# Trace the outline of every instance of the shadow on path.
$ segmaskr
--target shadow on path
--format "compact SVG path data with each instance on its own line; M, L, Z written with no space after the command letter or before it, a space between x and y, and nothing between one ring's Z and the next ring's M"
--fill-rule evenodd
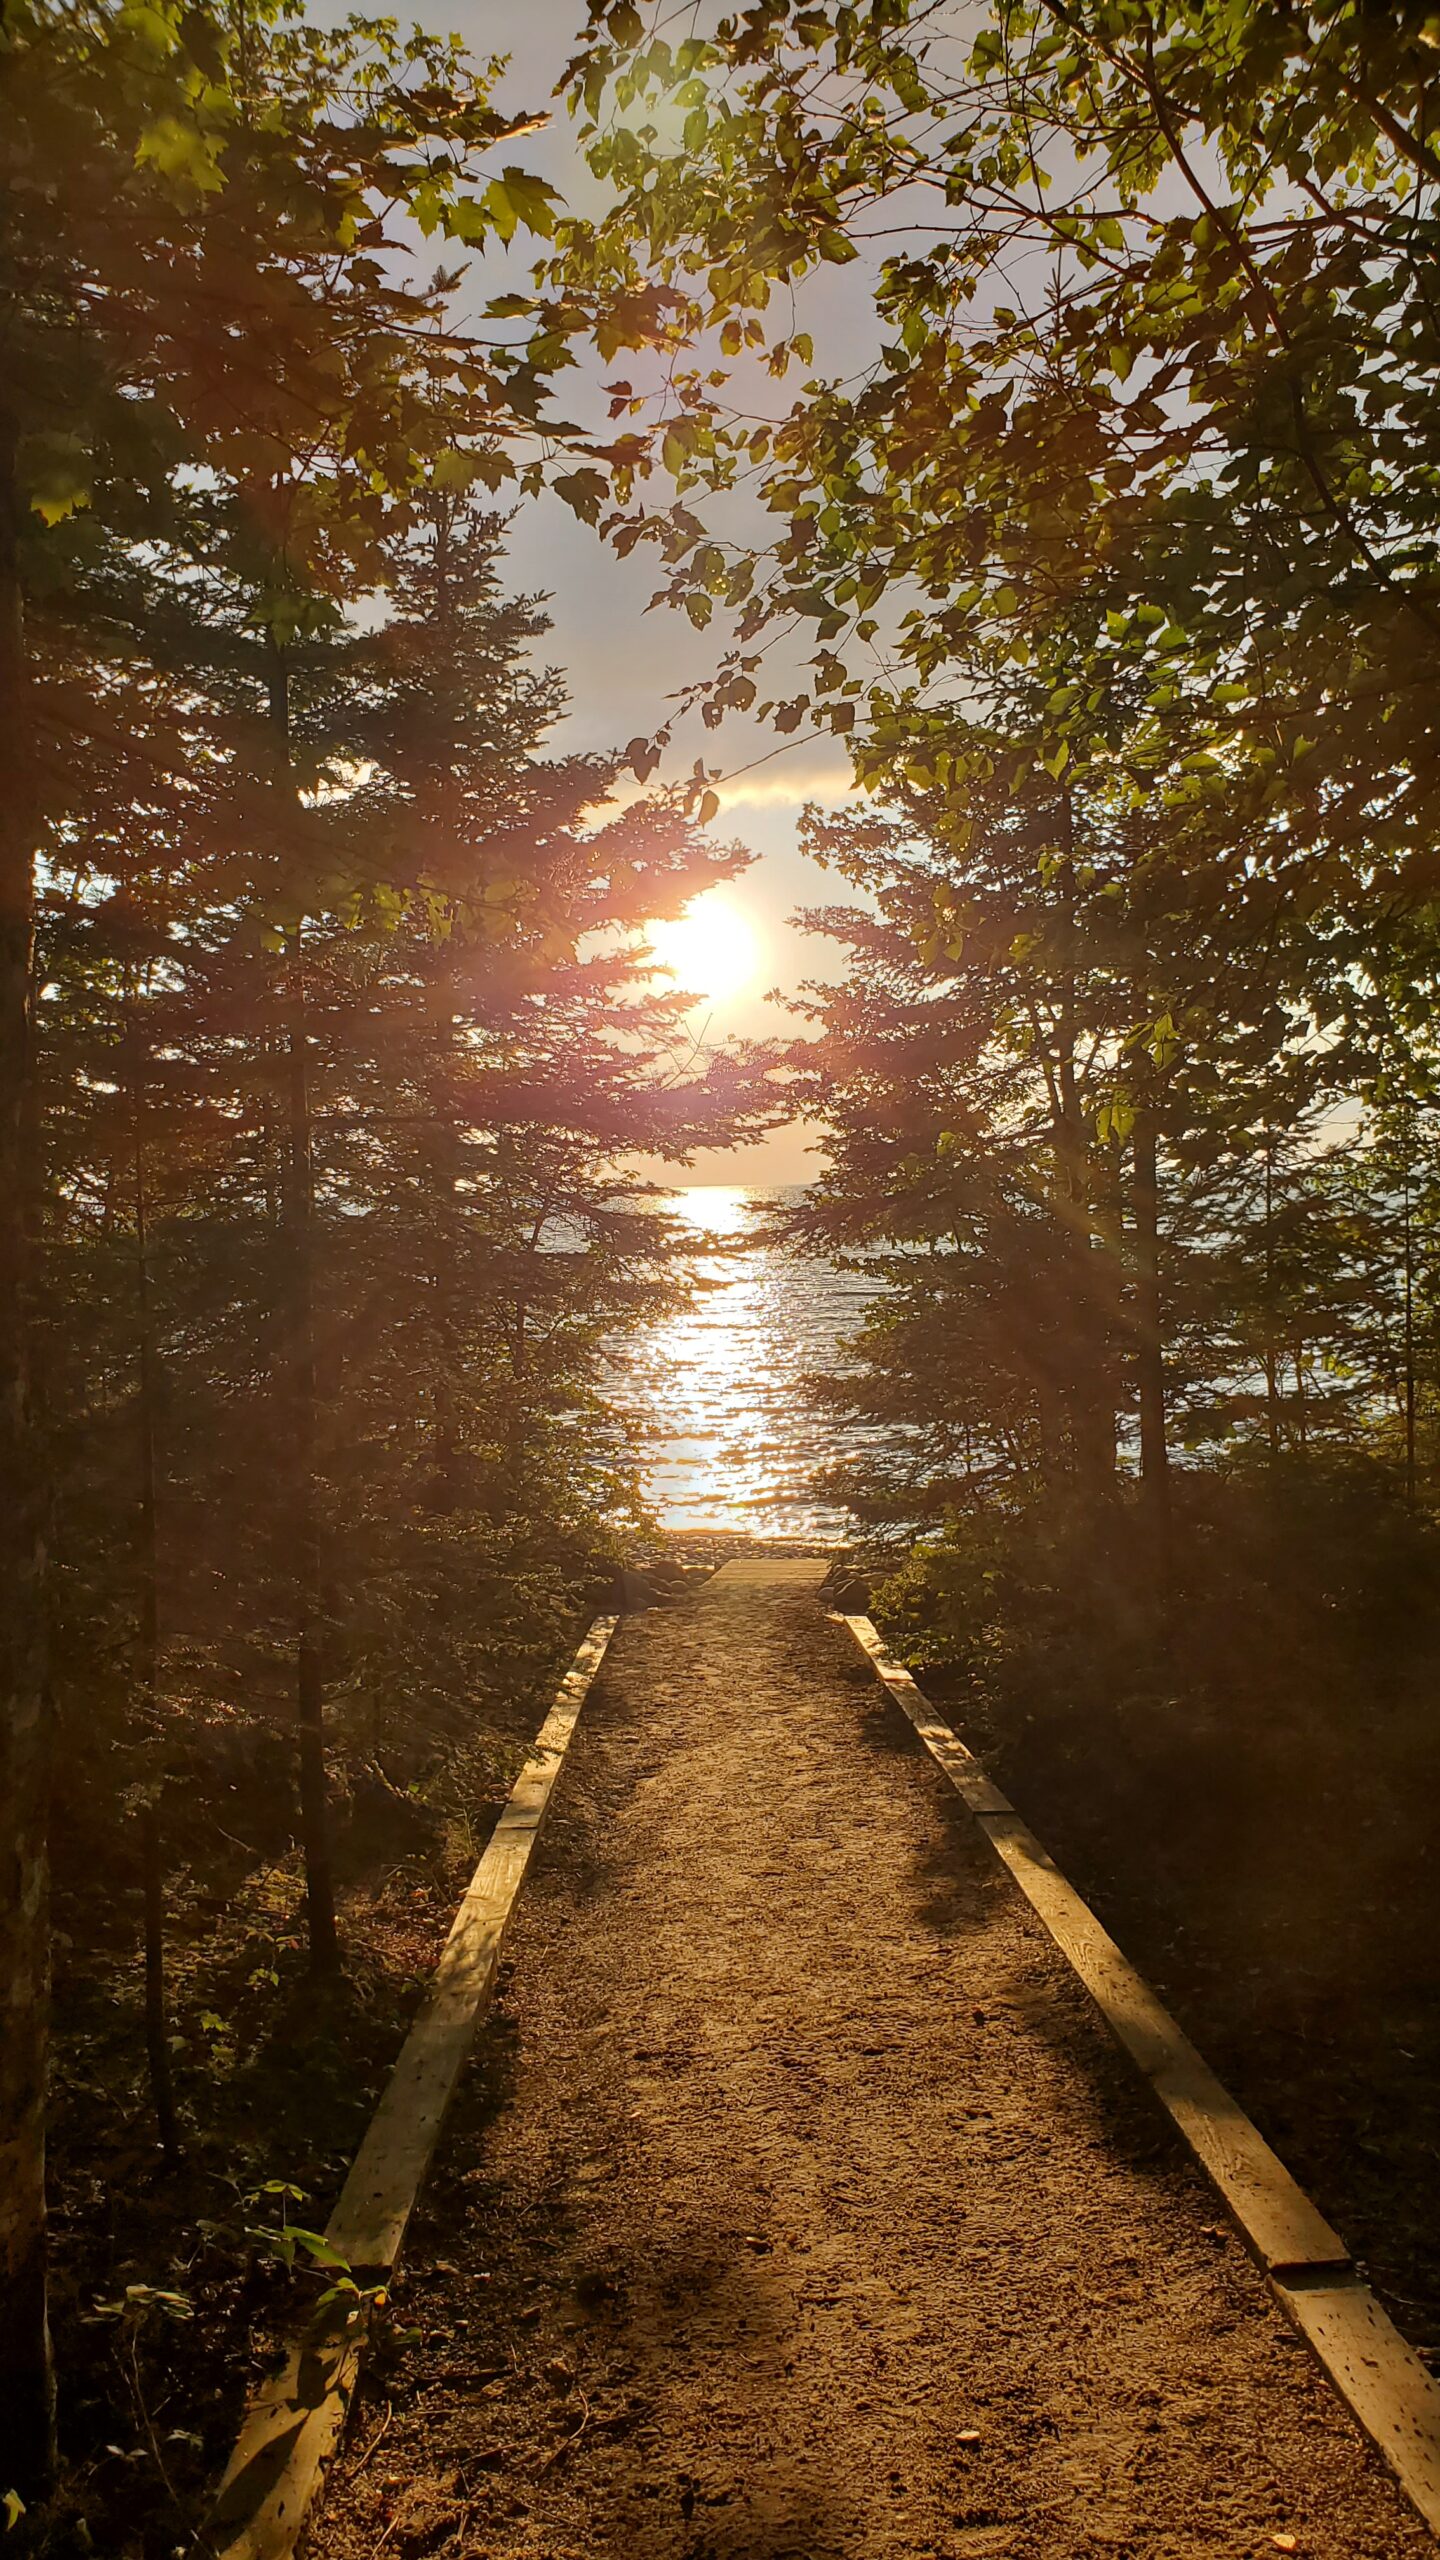
M371 2373L352 2448L310 2545L317 2560L427 2551L545 2560L974 2560L993 2551L1053 2560L1271 2553L1277 2533L1313 2560L1419 2560L1433 2547L1308 2361L1082 1992L901 1719L855 1667L813 1596L821 1566L778 1572L747 1559L681 1607L626 1622L585 1716L512 1946L513 1967L415 2235L399 2319L417 2334Z

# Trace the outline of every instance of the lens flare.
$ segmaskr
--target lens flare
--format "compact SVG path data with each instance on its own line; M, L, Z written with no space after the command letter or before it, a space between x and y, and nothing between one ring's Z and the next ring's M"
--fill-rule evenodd
M711 891L696 900L676 919L655 921L646 929L657 964L672 972L677 990L713 1007L729 1002L753 982L760 968L761 948L755 928L745 914L720 891Z

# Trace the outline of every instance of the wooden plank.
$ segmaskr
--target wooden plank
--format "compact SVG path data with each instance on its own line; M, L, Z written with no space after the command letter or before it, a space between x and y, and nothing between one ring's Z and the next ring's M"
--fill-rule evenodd
M908 1671L890 1656L873 1622L866 1616L838 1613L869 1657L875 1670L970 1809L977 1813L1009 1813L1014 1810L968 1749L936 1713Z
M1426 2371L1365 2284L1355 2277L1340 2281L1298 2278L1273 2284L1278 2299L1431 2530L1440 2536L1440 2383Z
M1268 2272L1297 2267L1348 2268L1349 2252L1041 1845L901 1665L893 1663L870 1619L846 1615L845 1622L931 1752L976 1815L995 1850L1179 2129Z
M324 2234L356 2275L374 2279L392 2273L451 2098L491 1993L506 1932L578 1716L619 1621L613 1614L594 1621L564 1680L462 1899L420 2014L414 2022ZM343 2428L363 2349L365 2316L340 2300L292 2346L282 2369L255 2394L209 2519L205 2547L220 2560L287 2560Z
M1267 2271L1306 2267L1347 2268L1351 2254L1072 1886L1018 1817L1011 1814L983 1820L992 1845L1172 2119Z
M749 1582L757 1584L786 1583L808 1587L823 1581L831 1566L825 1557L786 1557L743 1556L727 1560L698 1590L700 1600L717 1585Z
M614 1616L596 1621L582 1645L509 1797L456 1915L425 2004L407 2039L327 2228L326 2237L356 2271L385 2272L397 2262L411 2210L493 1980L511 1914L575 1723L617 1623Z
M1346 2248L1027 1827L1005 1800L987 1804L972 1775L980 1767L899 1664L892 1662L870 1618L844 1613L843 1620L937 1761L973 1810L980 1828L1138 2066L1264 2267L1277 2299L1427 2525L1440 2535L1440 2388L1352 2268Z
M291 2346L282 2370L262 2385L250 2403L240 2438L201 2539L202 2551L232 2560L289 2560L309 2508L343 2432L361 2360L366 2323L363 2309L348 2316L337 2305L328 2318Z

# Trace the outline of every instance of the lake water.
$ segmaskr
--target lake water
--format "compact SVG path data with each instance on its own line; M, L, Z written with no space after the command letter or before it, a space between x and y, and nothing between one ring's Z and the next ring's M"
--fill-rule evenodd
M813 1489L817 1471L860 1448L867 1433L814 1405L805 1393L805 1374L842 1365L841 1339L857 1326L872 1290L864 1278L754 1241L755 1213L795 1194L702 1185L678 1194L670 1207L696 1229L695 1302L647 1336L628 1357L622 1398L644 1449L646 1495L658 1521L672 1530L736 1533L761 1538L837 1544L848 1532L847 1515Z

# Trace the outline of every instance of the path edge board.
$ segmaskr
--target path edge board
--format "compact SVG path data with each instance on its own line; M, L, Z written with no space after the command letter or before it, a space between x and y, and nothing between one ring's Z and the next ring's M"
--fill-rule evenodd
M407 2035L324 2234L354 2272L373 2280L393 2273L449 2104L490 1997L508 1926L578 1718L619 1622L619 1612L596 1617L578 1648L457 1908L426 1997ZM292 2342L282 2367L257 2387L200 2540L209 2560L289 2560L345 2424L363 2353L366 2317L341 2301Z
M1161 2104L1265 2273L1272 2293L1432 2534L1440 2538L1440 2388L1357 2273L1348 2250L957 1734L944 1722L908 1671L893 1659L869 1616L834 1610L916 1731Z

